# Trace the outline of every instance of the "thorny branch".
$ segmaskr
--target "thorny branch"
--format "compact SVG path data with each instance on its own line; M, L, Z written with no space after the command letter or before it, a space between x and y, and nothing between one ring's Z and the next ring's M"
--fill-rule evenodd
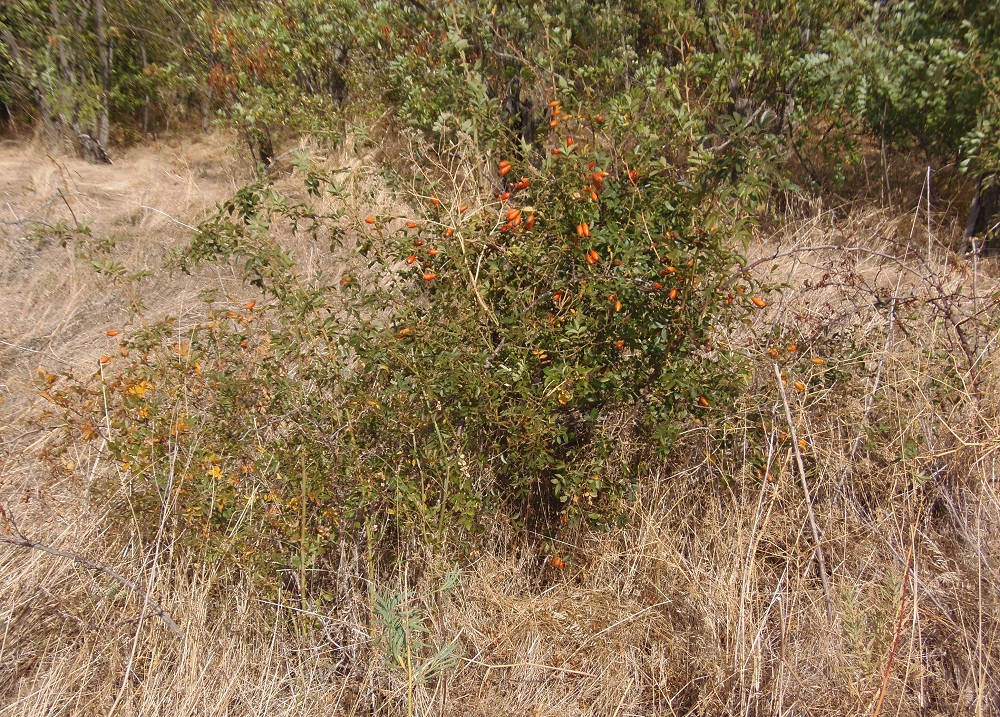
M140 597L179 639L184 640L184 634L180 628L165 609L137 585L109 567L101 565L75 554L61 550L21 537L0 535L0 543L4 543L18 547L32 549L68 559L88 569L105 574L136 594Z

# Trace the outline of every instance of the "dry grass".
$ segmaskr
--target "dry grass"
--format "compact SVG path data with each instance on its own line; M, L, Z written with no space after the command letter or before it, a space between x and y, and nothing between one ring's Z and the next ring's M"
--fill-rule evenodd
M267 600L221 566L158 541L142 543L88 499L89 477L104 468L90 443L73 455L77 470L56 474L35 459L47 436L26 433L20 419L30 407L32 373L42 358L86 368L102 351L95 338L127 317L128 297L107 288L71 250L47 242L32 246L20 224L4 224L0 273L11 302L0 315L6 410L0 430L0 535L17 533L113 569L142 588L177 622L186 637L180 641L134 590L64 557L4 544L0 551L0 715L82 714L243 715L377 714L588 715L1000 715L1000 690L993 675L1000 657L1000 499L996 471L998 433L995 280L990 262L973 265L950 251L945 227L933 224L929 256L925 216L863 209L834 222L829 214L793 221L755 248L755 270L785 284L779 298L729 340L748 346L758 370L736 410L689 429L671 462L648 467L622 528L605 532L569 530L554 539L495 526L472 560L458 564L415 544L395 572L372 579L364 556L345 546L330 581L337 593L302 604L297 595ZM58 191L102 233L117 227L130 238L122 259L132 267L154 266L166 246L184 237L179 224L135 204L160 208L182 223L194 224L240 177L214 169L226 159L218 150L192 145L138 150L112 169L44 159L29 149L3 150L0 191L14 216L50 222L69 213ZM387 660L380 637L387 627L372 597L393 595L427 629L426 644L400 663ZM183 315L207 278L236 291L235 278L215 272L190 278L155 276L148 290L165 311ZM393 200L371 181L354 188L356 219ZM829 588L825 590L792 435L796 436L818 526ZM442 645L455 644L457 662L421 681L420 671ZM786 370L789 427L773 366ZM296 247L308 272L321 259L306 245ZM555 554L566 561L561 571L548 562Z

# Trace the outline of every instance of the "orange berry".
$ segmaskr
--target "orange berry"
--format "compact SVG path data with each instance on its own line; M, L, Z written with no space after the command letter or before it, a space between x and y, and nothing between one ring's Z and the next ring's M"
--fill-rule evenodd
M413 241L413 246L418 247L425 245L425 241L421 239L418 239Z
M441 206L441 201L436 197L437 196L432 194L430 197L431 201L434 206Z
M376 221L375 217L369 216L364 219L365 223L371 225L376 223Z
M462 213L463 213L468 210L468 205L461 205L459 208L459 212Z
M669 295L669 299L672 300L676 299L678 295L678 289L674 288L670 290Z
M510 163L508 160L503 160L498 163L498 168L501 170L512 165Z
M559 107L561 105L561 101L557 100L553 100L548 103L548 106L551 108Z
M100 358L100 363L102 364L106 364L112 362L112 358L108 356L105 356Z
M795 344L790 344L787 348L788 351L793 353L797 351L797 345Z
M246 304L244 308L247 310L251 310L255 307L256 303L255 301L251 301Z
M109 337L113 337L118 336L120 332L116 330L109 330L106 335Z
M665 270L668 274L673 274L677 271L675 267L671 265L672 266L667 266Z
M766 306L766 301L760 298L756 297L752 297L751 300L753 304L759 308L762 308Z
M569 146L573 146L574 144L574 139L572 136L568 136L566 140L566 145Z
M510 192L504 192L504 193L500 195L500 197L501 201L505 201L509 199L511 195Z
M428 282L433 280L436 278L436 274L432 272L428 272L423 274L422 278L424 281L428 281Z
M561 291L556 291L553 295L553 300L557 302L561 300L563 296L563 292L560 290Z
M653 290L658 290L662 289L662 284L658 282L654 282L652 286Z
M520 190L527 189L530 185L529 179L523 177L514 185L515 188Z
M700 396L698 400L699 405L706 408L711 406L709 405L711 405L709 401L706 397L702 396Z
M406 260L407 265L412 265L415 261L416 260L416 256L414 255L410 255Z
M586 257L587 263L592 265L600 262L599 254L594 250L592 249L587 252Z
M526 230L531 230L535 224L536 219L534 215L530 215L525 221L524 226Z
M417 222L413 221L408 221L406 224L407 228L415 228L418 226Z
M240 342L240 347L245 349L246 348L248 347L248 343L245 339Z
M455 231L454 228L449 227L445 230L444 235L445 237L449 237L453 236Z
M557 147L552 149L551 153L554 155L560 155L562 150Z
M796 381L794 384L796 390L800 391L804 391L805 389L805 385L800 381Z
M824 359L816 357L816 358L811 359L811 362L815 365L823 365L824 363Z
M605 120L604 116L603 115L597 114L594 118L595 123L602 124Z
M499 170L499 174L502 176L506 176L511 170L510 164L506 166L502 167Z
M559 123L558 119L554 118L550 121L549 125L552 129L553 128L557 127Z
M565 565L565 561L558 557L552 557L549 563L553 568L558 569L563 569Z
M427 253L431 256L436 256L440 253L438 249L430 249Z
M509 221L513 221L521 216L521 210L519 209L513 208L508 210L505 214L505 218Z

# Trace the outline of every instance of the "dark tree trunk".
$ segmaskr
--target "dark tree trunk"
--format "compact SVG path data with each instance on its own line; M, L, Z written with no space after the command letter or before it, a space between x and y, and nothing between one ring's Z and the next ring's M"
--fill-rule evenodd
M144 140L147 136L148 132L150 97L147 91L144 99L143 114L143 125L142 134ZM141 58L143 69L144 71L148 66L145 42L140 45L141 53Z
M505 122L512 131L518 143L530 147L535 141L538 123L538 119L534 116L532 103L530 99L522 99L520 77L515 75L508 87L501 106Z
M274 160L274 156L273 143L270 131L266 124L259 122L257 124L244 130L245 138L252 155L257 163L265 169L269 167Z
M976 192L971 205L965 230L963 234L968 250L976 250L981 248L993 252L1000 248L995 245L1000 234L1000 172L988 172L981 175L977 182Z

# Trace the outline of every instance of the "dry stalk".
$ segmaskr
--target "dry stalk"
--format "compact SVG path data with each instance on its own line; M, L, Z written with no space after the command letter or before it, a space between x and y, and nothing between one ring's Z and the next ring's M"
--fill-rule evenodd
M0 536L0 542L20 547L36 550L68 559L88 569L105 574L139 596L179 639L184 640L184 634L176 623L163 607L161 606L140 587L109 567L100 565L78 555L57 549L22 537Z
M834 616L834 612L821 537L814 511L805 469L798 442L797 433L791 413L785 390L780 368L776 362L774 368L777 377L778 387L783 404L802 485L808 517L816 547L816 554L823 586L828 618L832 623Z

